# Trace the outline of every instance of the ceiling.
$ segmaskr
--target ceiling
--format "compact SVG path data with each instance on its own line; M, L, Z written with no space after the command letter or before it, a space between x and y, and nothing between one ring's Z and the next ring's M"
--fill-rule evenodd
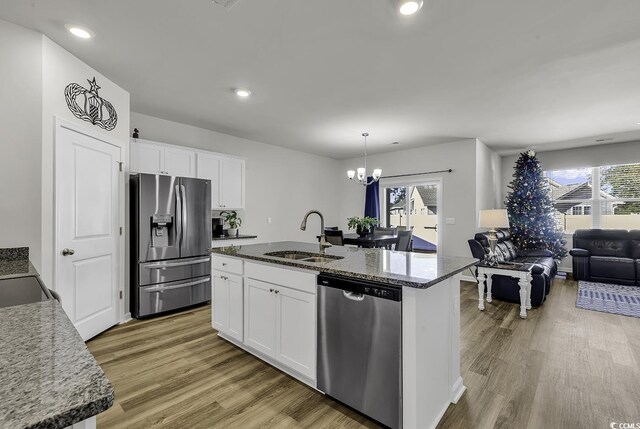
M340 159L362 154L362 132L369 132L369 153L377 153L476 137L503 154L529 146L540 150L596 144L596 137L614 137L606 142L640 139L640 0L482 0L428 0L419 14L405 18L395 11L393 0L241 0L229 11L206 0L177 1L173 0L3 0L0 9L1 18L42 32L131 93L131 110L217 131ZM88 41L75 38L65 30L64 23L80 24L92 30L96 37ZM246 86L254 92L248 100L239 100L231 89Z

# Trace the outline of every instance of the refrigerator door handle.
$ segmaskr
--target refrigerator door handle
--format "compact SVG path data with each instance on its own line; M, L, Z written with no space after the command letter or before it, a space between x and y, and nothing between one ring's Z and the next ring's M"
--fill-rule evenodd
M209 277L197 280L185 283L175 285L167 286L162 286L144 287L140 289L144 292L159 292L176 289L188 287L208 282L211 281Z
M157 262L149 264L143 264L142 267L147 269L152 268L164 268L184 266L192 265L201 263L210 262L210 256L205 258L195 259L177 262Z
M183 214L183 204L182 197L179 184L175 186L176 200L176 213L177 217L176 226L176 244L179 249L181 247L183 227L182 212Z
M186 190L185 186L181 184L180 187L182 195L181 200L182 198L182 225L183 231L188 231L188 222L187 203ZM188 238L189 234L186 234L186 236L182 237L185 241L180 243L183 248L188 248Z

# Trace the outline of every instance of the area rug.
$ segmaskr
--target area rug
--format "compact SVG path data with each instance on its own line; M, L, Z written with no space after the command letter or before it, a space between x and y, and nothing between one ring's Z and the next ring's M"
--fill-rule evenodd
M585 309L622 315L636 317L640 317L640 286L629 286L582 281L579 281L578 296L576 306Z

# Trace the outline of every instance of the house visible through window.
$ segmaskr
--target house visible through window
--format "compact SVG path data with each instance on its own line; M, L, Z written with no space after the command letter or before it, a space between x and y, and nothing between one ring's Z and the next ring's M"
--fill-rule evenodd
M640 229L640 164L621 165L549 171L545 172L555 211L555 216L558 227L565 232L570 233L578 229L599 228Z
M383 218L382 222L385 227L413 228L413 247L414 251L437 252L438 230L438 185L434 183L425 184L412 184L388 186L383 186L385 196L382 207Z

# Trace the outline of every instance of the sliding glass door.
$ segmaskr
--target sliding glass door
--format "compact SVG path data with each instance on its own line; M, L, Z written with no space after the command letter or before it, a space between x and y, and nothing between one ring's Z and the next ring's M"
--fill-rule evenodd
M382 221L386 227L394 226L400 229L413 229L413 250L422 252L436 253L438 249L439 236L439 221L441 214L439 209L441 198L440 192L441 188L439 180L431 182L405 183L382 185L384 196L382 203Z

